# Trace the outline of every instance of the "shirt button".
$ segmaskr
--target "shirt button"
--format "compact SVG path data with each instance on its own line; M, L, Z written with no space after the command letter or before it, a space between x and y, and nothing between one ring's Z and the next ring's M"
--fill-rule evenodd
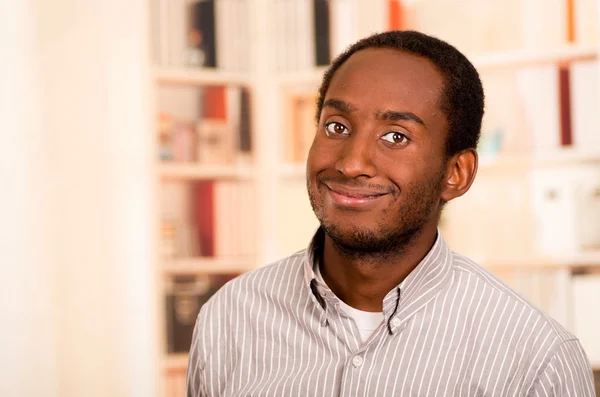
M363 363L363 358L360 356L356 356L352 359L352 363L354 367L360 367Z
M393 320L392 318L391 325L396 328L400 326L401 324L401 320L397 318L394 318Z

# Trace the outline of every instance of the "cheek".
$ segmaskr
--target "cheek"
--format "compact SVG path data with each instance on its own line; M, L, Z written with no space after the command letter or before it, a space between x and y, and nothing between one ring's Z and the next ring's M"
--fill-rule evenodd
M317 172L325 168L331 167L331 165L335 163L337 156L337 146L331 144L331 141L321 136L317 135L314 140L311 146L308 154L307 163L308 170Z

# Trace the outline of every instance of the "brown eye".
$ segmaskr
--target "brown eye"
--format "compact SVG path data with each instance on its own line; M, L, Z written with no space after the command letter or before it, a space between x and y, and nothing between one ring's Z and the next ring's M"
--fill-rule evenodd
M339 136L348 135L348 129L342 124L338 122L330 122L325 125L325 130L327 135L330 136Z
M408 138L403 134L399 132L397 132L391 131L393 132L389 132L382 136L382 139L393 144L404 144L408 142Z

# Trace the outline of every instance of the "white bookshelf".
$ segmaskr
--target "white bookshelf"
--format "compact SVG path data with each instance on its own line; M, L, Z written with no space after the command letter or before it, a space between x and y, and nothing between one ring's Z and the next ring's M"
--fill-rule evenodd
M252 180L255 175L253 166L219 165L211 165L191 163L173 163L161 162L157 165L159 176L164 179L195 180L205 179L230 180Z
M206 85L210 84L217 85L246 85L250 82L248 74L228 72L217 69L183 68L154 67L152 72L154 80L158 83L167 84L196 85Z
M565 44L559 48L553 49L523 49L508 51L502 51L490 53L474 55L468 58L478 70L483 70L505 68L518 68L548 64L562 64L566 62L584 61L597 59L598 55L598 48L594 46L570 45Z
M185 258L163 259L163 265L164 274L169 276L176 275L189 275L205 273L244 273L257 267L256 258L250 257L209 257L183 257Z
M305 186L305 163L289 163L282 156L284 144L281 129L289 120L284 119L284 99L291 93L313 92L318 88L326 68L322 67L310 67L294 71L276 71L272 31L273 17L270 0L247 0L253 12L246 14L251 31L246 39L252 55L247 72L242 73L222 71L218 69L202 69L155 67L152 76L154 85L168 84L197 86L202 85L244 85L251 93L252 131L252 163L248 165L217 165L157 163L157 176L162 182L175 180L188 181L206 179L247 181L256 185L256 211L258 218L254 231L257 239L255 256L251 258L214 258L186 257L161 261L160 274L166 276L218 272L244 272L264 265L280 257L284 246L287 253L289 245L282 236L292 236L298 243L297 249L303 248L308 242L312 219L310 206L289 208L290 202L297 203L298 192ZM469 55L472 62L480 71L511 69L544 65L561 65L569 62L597 60L600 46L596 45L564 45L542 49L516 49ZM497 156L480 156L478 179L497 173L521 173L536 167L560 167L575 164L600 164L600 148L579 148L571 149L501 154ZM570 274L584 269L595 272L600 271L600 250L559 256L546 256L529 253L522 255L503 256L493 255L472 258L493 271L519 270L544 271L558 270ZM165 358L164 368L185 368L188 355L173 355ZM301 187L291 190L295 200L289 200L281 193L285 186ZM296 222L305 218L308 226L299 228Z

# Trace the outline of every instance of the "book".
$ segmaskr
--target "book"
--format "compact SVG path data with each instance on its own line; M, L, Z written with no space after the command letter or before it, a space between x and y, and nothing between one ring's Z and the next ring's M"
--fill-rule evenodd
M598 0L572 0L574 9L574 39L577 44L582 44L597 45L600 33L598 20L599 21Z
M287 151L290 155L289 161L296 163L303 163L307 160L308 153L314 139L317 129L315 117L316 111L316 94L308 94L294 95L290 98L293 126L290 130L292 135L287 141L290 147Z
M358 2L355 0L330 0L331 20L330 27L331 59L336 57L352 44L361 38L361 33L357 27L363 16L359 14Z
M358 14L359 17L357 22L358 38L360 39L368 36L372 34L389 30L388 21L388 5L386 1L381 0L377 1L363 0L352 0L357 2Z
M330 15L329 2L325 0L313 0L314 30L315 56L316 66L328 66L331 60L330 35Z
M559 103L560 125L560 146L571 146L573 142L572 124L571 93L571 70L570 65L560 65L558 68Z
M204 86L203 90L202 105L202 110L201 117L204 119L212 119L227 120L227 86Z
M519 92L525 113L526 122L524 126L524 131L530 133L532 142L531 146L534 151L545 151L557 149L561 146L561 109L558 67L554 65L543 65L520 69L516 72Z
M600 68L598 61L579 61L571 64L571 72L570 77L571 88L570 92L571 96L571 107L573 143L574 146L583 150L600 147L600 114L597 109L600 109L600 100L598 91L600 86L598 75Z
M218 67L216 41L215 4L215 0L197 0L188 5L188 11L187 48L193 56L194 62L189 66L210 67ZM184 27L185 23L180 22ZM183 18L179 21L185 21Z
M168 28L167 32L168 38L168 60L169 58L168 66L173 67L183 67L186 63L185 57L186 55L187 42L186 11L186 4L187 0L171 0L167 2L168 4Z
M310 1L298 1L294 2L293 12L296 22L296 27L293 51L296 61L293 67L298 70L308 70L316 65L316 44L313 35L314 18L313 5Z
M201 308L208 300L212 296L226 283L239 275L239 273L225 273L205 274L201 274L186 276L176 276L172 277L167 281L165 301L167 325L167 347L168 353L182 353L189 352L192 340L194 326L199 312Z
M255 190L253 183L242 181L219 181L215 187L215 256L230 259L255 257L256 253L256 224L257 220Z
M215 256L221 258L232 258L238 256L239 252L238 242L239 236L242 232L239 226L239 222L237 212L238 201L244 199L236 195L236 182L230 181L218 181L215 187L215 249Z
M240 116L239 127L239 150L244 157L250 157L252 150L252 136L251 132L252 124L252 113L250 93L247 88L242 87L240 90L240 107L239 112Z
M215 205L214 200L215 182L211 180L204 180L193 183L191 202L193 203L193 218L195 221L195 227L197 231L197 238L198 254L201 256L211 257L215 255Z
M219 69L236 72L247 71L250 58L250 48L248 40L250 36L249 25L249 16L250 8L247 0L220 0L215 2L215 36L216 52L218 55L218 65Z
M521 0L487 1L469 1L467 6L459 6L453 1L428 0L412 1L405 0L401 2L401 13L398 21L389 21L405 30L415 30L438 37L448 42L464 53L469 55L501 50L522 48L524 44L524 36L523 29L507 29L507 24L514 26L530 25L530 20L525 18L523 11L525 7L524 3L530 4ZM551 21L544 21L546 11L542 4L540 9L537 3L532 10L538 13L530 17L537 22L544 23L544 30L548 24L552 29ZM536 36L530 39L535 42ZM536 33L532 28L531 33Z
M402 0L387 0L388 25L388 30L403 30L405 26L405 22L404 20L405 16L403 7Z

